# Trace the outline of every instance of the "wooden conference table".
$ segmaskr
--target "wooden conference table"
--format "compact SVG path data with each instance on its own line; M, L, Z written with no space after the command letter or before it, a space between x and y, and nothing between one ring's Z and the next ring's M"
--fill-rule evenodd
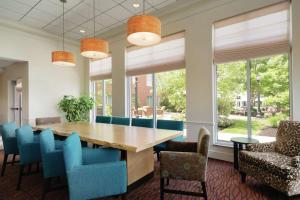
M122 150L122 157L127 163L128 186L129 186L146 176L153 174L154 168L154 162L153 147L158 144L167 141L183 134L183 132L179 131L165 130L161 129L147 128L128 126L116 125L99 123L77 122L75 123L66 123L43 125L34 127L38 130L42 130L46 128L49 128L53 130L55 134L62 136L68 136L74 131L78 133L82 141L105 146L106 147L111 147Z

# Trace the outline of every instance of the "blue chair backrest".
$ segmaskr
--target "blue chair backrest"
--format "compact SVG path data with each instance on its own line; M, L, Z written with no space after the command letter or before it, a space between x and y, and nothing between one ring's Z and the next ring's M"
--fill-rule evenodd
M182 131L184 127L184 125L183 121L169 120L157 120L157 128L160 129L175 130Z
M130 119L129 118L121 117L112 117L111 122L113 124L121 125L125 125L129 126L130 124Z
M149 119L137 118L132 118L132 126L143 127L149 128L153 128L153 119Z
M16 137L16 133L15 132L17 128L17 126L15 122L8 122L10 123L6 123L2 125L2 138L4 142L6 138L11 137Z
M82 151L80 139L77 133L73 132L64 142L63 151L66 169L67 172L72 170L74 167L81 166L82 164Z
M47 153L51 152L55 150L55 142L54 135L52 131L53 130L47 129L43 130L40 134L40 142L41 152L42 156L46 154Z
M21 128L16 129L16 133L18 145L18 146L20 150L20 146L22 146L24 144L34 142L34 135L32 127L29 125L24 125L20 127Z
M111 117L109 116L96 116L96 123L105 123L110 124L111 122Z

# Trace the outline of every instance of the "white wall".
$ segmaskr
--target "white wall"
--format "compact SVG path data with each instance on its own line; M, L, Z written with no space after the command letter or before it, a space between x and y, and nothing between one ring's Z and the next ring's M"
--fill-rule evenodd
M265 6L281 1L282 0L230 0L200 1L196 4L188 7L172 13L166 11L167 15L161 16L163 36L181 31L186 31L186 75L187 97L187 132L189 141L195 140L200 127L205 126L213 133L216 129L216 124L214 112L214 72L212 62L212 24L216 21ZM126 106L124 101L125 87L123 87L124 81L124 71L126 64L124 57L122 48L126 42L126 31L124 27L106 33L103 37L108 37L110 41L110 45L119 48L112 48L113 66L113 114L125 114L124 109ZM293 89L294 115L295 119L300 119L300 105L296 102L300 102L300 24L299 22L295 23L295 19L300 19L300 1L293 0L293 16L294 20L293 31L294 38L293 51ZM211 157L227 160L232 160L232 148L224 147L213 145L213 140L216 138L211 137L211 145L209 153ZM113 34L113 38L108 36Z
M28 61L28 89L28 115L23 119L25 123L28 122L34 124L36 117L46 117L57 116L61 114L57 108L58 101L65 95L79 95L86 89L87 85L85 82L86 72L88 67L79 53L79 41L73 42L67 41L66 50L74 53L76 57L76 67L64 67L54 66L51 62L51 52L61 48L61 39L51 36L45 32L33 29L9 22L0 20L0 57L17 60Z

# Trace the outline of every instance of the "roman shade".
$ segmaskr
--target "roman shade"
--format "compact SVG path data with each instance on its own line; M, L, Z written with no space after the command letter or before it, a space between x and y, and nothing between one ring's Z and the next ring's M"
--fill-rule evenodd
M97 80L110 79L112 76L112 58L110 55L109 57L102 59L98 60L94 60L90 61L90 80Z
M182 32L163 38L160 44L154 45L149 47L139 48L135 47L131 47L127 49L127 60L126 75L130 76L153 73L168 71L184 68L185 66L185 42L184 33Z
M214 62L215 64L235 61L266 56L288 52L290 50L289 43L289 9L290 5L288 1L286 1L243 14L223 20L214 23Z

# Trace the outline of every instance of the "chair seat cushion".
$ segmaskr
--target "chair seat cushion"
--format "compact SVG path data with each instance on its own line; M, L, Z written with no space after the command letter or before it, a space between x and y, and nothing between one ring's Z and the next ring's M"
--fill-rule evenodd
M292 166L292 157L291 157L281 154L274 152L259 152L241 151L240 154L240 160L259 167L271 173L274 173L284 179L294 180L300 177L300 169Z

